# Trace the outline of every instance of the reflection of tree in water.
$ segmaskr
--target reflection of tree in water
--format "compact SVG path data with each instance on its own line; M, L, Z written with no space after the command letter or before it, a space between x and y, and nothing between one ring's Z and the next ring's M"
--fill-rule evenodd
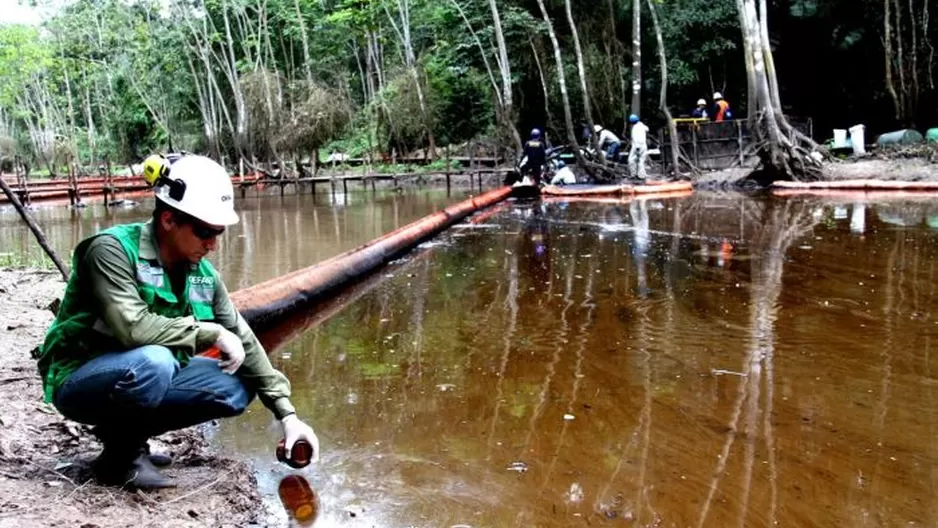
M506 258L505 272L508 278L508 290L504 303L504 308L508 313L508 327L503 335L504 345L500 360L496 387L495 406L488 435L488 453L487 460L491 460L491 451L495 443L495 434L504 394L503 384L506 374L516 330L519 309L518 302L519 291L518 280L518 254L513 254Z
M751 252L761 257L751 261L749 345L732 414L726 439L710 484L710 488L698 519L698 527L704 526L709 510L726 468L731 448L740 430L740 420L745 402L745 440L744 479L742 486L740 525L745 526L758 430L760 392L764 379L765 385L763 432L769 467L771 494L768 526L772 526L776 523L777 505L777 477L775 449L771 418L773 412L774 378L775 323L782 283L785 255L793 243L807 235L818 222L814 214L815 207L809 202L781 201L774 200L745 209L747 224L764 226L751 242Z

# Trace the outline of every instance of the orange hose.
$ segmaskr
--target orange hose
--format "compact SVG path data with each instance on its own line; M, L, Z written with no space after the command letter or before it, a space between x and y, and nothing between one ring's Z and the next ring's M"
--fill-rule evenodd
M512 187L503 187L460 202L391 232L361 246L316 264L235 292L231 296L233 302L247 322L256 328L264 325L279 317L306 306L338 288L364 275L478 210L503 200L511 195Z

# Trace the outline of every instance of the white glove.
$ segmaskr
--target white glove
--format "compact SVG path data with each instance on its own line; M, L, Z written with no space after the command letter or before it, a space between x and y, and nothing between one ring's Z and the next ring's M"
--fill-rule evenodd
M238 336L221 326L220 334L214 345L221 349L222 359L219 363L221 370L229 374L233 374L239 369L245 358L245 353L242 342Z
M302 439L308 441L313 450L311 463L319 461L320 450L319 441L312 428L300 420L296 414L290 414L281 420L284 433L286 458L290 458L292 448L296 441Z

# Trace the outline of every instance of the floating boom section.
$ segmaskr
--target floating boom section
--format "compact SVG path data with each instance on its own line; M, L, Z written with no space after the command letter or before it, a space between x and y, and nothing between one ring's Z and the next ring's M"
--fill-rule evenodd
M304 269L281 276L235 292L231 295L233 302L247 322L255 329L267 327L277 319L321 299L326 295L354 280L358 279L473 213L508 198L512 192L511 187L503 187L460 202L391 232L361 246Z
M882 191L938 191L938 182L918 181L891 181L869 180L842 180L838 181L800 182L777 181L772 184L773 189L813 191L820 190L844 190L863 191L867 190Z
M675 193L684 193L694 190L691 182L657 182L649 181L642 185L619 184L603 185L589 185L547 186L542 189L540 194L550 196L626 196L633 195Z

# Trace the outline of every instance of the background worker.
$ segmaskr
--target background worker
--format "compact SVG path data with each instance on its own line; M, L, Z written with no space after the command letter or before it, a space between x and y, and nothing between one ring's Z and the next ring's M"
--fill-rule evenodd
M569 185L576 184L577 182L575 174L570 167L566 165L563 161L557 161L557 170L550 182L551 185Z
M714 122L720 122L731 119L734 117L729 103L725 100L720 92L716 92L713 94L714 104Z
M629 170L631 177L643 180L646 179L645 160L647 156L647 137L648 127L640 121L637 115L633 114L629 116L629 122L631 125L631 147L628 160L629 166Z
M530 181L521 181L525 185L539 185L544 166L546 159L546 147L540 128L535 128L531 131L529 139L523 146L523 161L521 165L521 176L526 177L530 176Z
M594 131L598 136L597 140L599 149L605 151L606 158L615 162L621 147L621 141L613 132L598 125L594 125Z
M697 107L692 111L691 116L694 118L705 119L709 117L707 110L707 105L706 100L702 98L697 101Z
M300 439L310 442L318 459L319 444L313 429L298 419L290 398L290 382L271 365L261 344L233 305L221 277L204 257L218 247L218 238L228 226L237 223L231 180L223 167L206 157L185 155L173 163L154 155L144 163L145 178L155 186L156 205L150 222L117 225L82 241L75 249L72 268L63 301L39 351L38 363L47 402L51 402L66 418L94 426L93 431L104 447L92 468L100 483L143 489L174 487L174 483L155 468L172 462L167 456L149 454L148 438L215 419L241 414L256 395L281 423L287 451ZM220 350L220 360L195 355L213 346Z

